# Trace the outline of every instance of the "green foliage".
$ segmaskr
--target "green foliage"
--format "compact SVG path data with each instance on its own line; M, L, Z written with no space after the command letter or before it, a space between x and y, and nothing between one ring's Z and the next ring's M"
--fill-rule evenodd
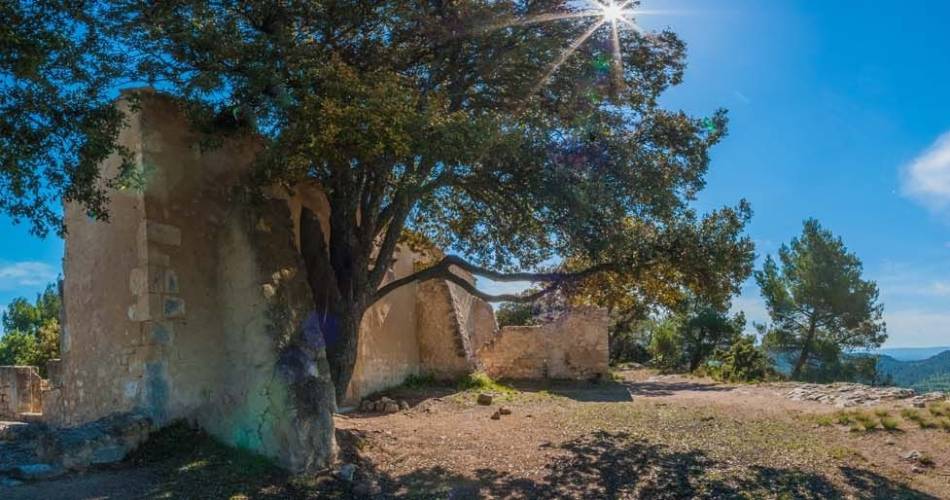
M898 420L892 417L884 416L880 418L881 427L888 431L894 431L899 429L899 425Z
M458 386L459 390L466 391L479 391L500 393L507 394L517 392L514 388L496 381L483 372L478 371L470 374L464 377L459 381Z
M716 351L729 349L741 335L745 325L745 318L741 312L730 318L727 313L728 306L717 307L707 304L693 305L683 314L684 318L681 323L680 334L683 341L683 353L688 363L688 370L693 371L700 367L702 363Z
M653 331L649 346L649 350L652 357L652 365L662 370L676 370L681 368L683 364L683 340L681 336L681 330L679 321L675 318L668 318L656 324Z
M32 304L24 298L14 299L2 314L3 335L0 339L0 365L20 365L37 366L40 370L41 374L45 375L47 361L59 357L59 313L61 305L60 298L55 285L51 284L42 294L38 294L36 301Z
M656 327L656 321L649 319L634 321L619 320L612 315L609 330L609 348L610 360L612 364L632 362L644 364L651 360L650 346L652 330Z
M769 359L761 349L755 345L755 338L751 336L740 336L727 351L718 353L715 357L715 363L710 363L710 374L717 379L729 382L754 382L766 380L774 376Z
M539 324L535 314L535 306L531 303L518 303L506 302L500 304L495 312L497 322L499 327L508 326L527 326Z
M756 272L755 276L767 305L772 323L764 341L770 350L795 353L792 376L799 379L807 368L819 374L826 368L841 364L842 353L856 349L879 347L887 337L883 318L883 307L878 301L879 292L875 283L861 278L862 262L844 246L843 242L829 231L822 228L816 220L810 219L804 222L802 235L792 239L790 245L783 245L779 251L780 266L768 255L762 270Z
M0 210L16 222L27 221L32 233L43 236L50 230L61 231L60 210L62 199L81 203L93 217L106 218L106 200L98 165L113 152L118 152L124 160L121 172L131 167L131 153L117 146L117 137L125 118L112 102L115 82L124 61L123 52L103 35L101 24L97 22L102 3L96 2L66 2L55 0L5 0L0 4L0 116Z

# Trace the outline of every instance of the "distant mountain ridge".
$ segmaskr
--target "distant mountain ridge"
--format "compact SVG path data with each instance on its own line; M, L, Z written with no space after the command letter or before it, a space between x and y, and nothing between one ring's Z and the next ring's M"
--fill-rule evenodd
M911 361L903 361L887 354L880 354L878 360L878 373L889 379L894 385L912 388L919 392L943 391L950 392L950 350L946 350L926 359Z
M925 360L946 351L950 351L950 346L938 346L934 347L910 347L882 348L872 352L889 356L899 361L916 361Z

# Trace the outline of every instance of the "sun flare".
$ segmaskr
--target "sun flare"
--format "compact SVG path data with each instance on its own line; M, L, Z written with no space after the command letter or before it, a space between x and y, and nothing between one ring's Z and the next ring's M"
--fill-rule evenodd
M608 3L602 5L601 9L603 17L607 22L615 23L624 17L624 6L608 0Z

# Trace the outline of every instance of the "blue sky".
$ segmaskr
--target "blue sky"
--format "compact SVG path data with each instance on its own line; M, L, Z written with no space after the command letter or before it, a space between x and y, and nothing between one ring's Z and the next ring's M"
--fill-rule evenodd
M722 106L730 110L730 136L714 150L707 186L697 205L706 210L746 197L756 211L749 230L761 259L800 231L803 218L816 217L864 260L867 276L879 282L890 335L889 346L950 345L950 134L950 99L945 95L950 81L950 38L946 34L946 20L950 18L950 1L919 1L906 4L880 1L686 0L644 0L643 8L669 12L637 19L647 29L672 28L689 44L689 62L685 84L668 92L665 105L705 115ZM32 296L59 273L63 245L58 239L39 240L29 236L25 228L0 217L0 306L18 295ZM735 303L754 321L766 318L756 287L750 281Z

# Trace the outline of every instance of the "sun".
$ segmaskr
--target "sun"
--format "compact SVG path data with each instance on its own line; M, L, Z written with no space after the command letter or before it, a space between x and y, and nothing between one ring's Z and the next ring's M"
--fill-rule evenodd
M602 16L607 22L615 23L623 18L625 13L624 10L624 5L618 4L611 0L608 0L607 3L601 5Z

